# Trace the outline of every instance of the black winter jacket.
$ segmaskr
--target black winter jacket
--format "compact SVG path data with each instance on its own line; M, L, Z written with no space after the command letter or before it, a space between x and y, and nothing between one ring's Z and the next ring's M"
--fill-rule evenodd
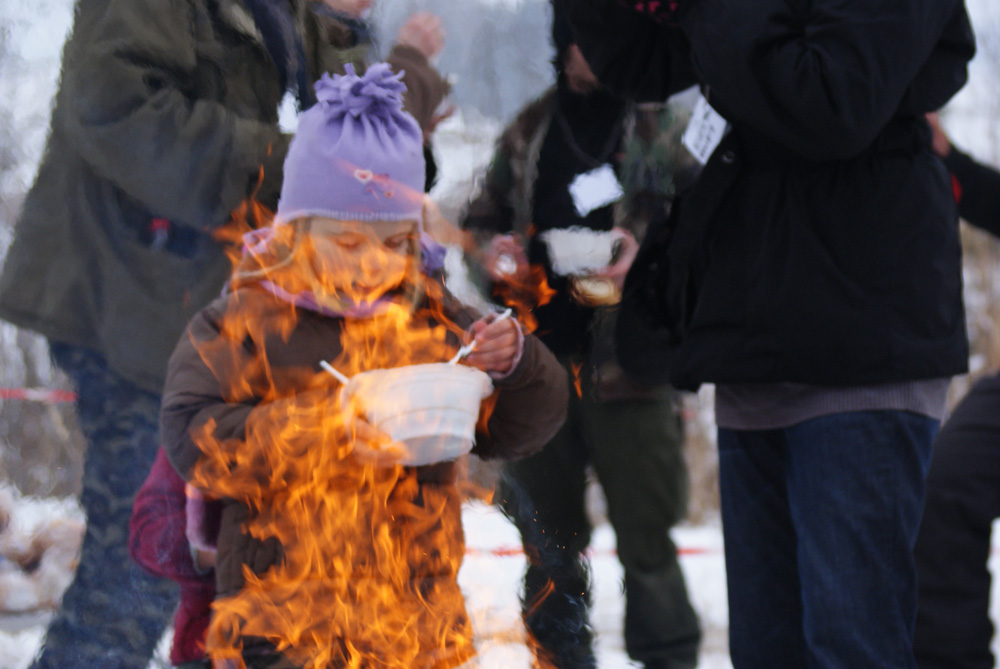
M977 162L973 158L953 147L945 159L946 165L959 184L959 213L964 220L1000 238L1000 172L990 167Z
M683 257L674 258L666 300L686 328L673 358L671 380L679 387L692 388L703 382L794 382L838 386L946 377L966 370L967 359L956 208L945 167L932 153L924 113L942 106L963 84L975 44L962 0L878 0L847 5L833 0L693 0L677 27L659 24L611 0L573 0L567 3L577 42L597 75L615 90L642 99L659 99L696 81L712 104L730 123L731 131L712 155L698 183L676 204L672 245L685 244Z

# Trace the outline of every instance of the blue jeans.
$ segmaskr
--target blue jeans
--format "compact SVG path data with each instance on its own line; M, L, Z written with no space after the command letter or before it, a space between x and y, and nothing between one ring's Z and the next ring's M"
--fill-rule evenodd
M53 361L69 375L79 395L76 405L78 421L87 441L81 502L87 514L87 526L76 574L46 635L42 652L31 667L35 669L144 669L170 620L178 599L175 583L153 576L132 562L128 552L128 528L134 496L149 472L158 447L159 396L141 390L112 371L99 353L84 348L49 342Z
M921 515L932 440L939 426L935 419L900 411L865 411L822 416L784 429L756 431L719 430L720 481L729 599L731 656L735 668L795 669L801 667L906 669L914 667L912 641L916 607L916 577L912 554Z

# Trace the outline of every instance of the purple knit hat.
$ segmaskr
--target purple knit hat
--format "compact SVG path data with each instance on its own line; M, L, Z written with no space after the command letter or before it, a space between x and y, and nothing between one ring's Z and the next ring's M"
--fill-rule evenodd
M302 114L284 164L284 180L275 220L277 225L308 216L320 216L340 220L376 221L421 220L425 171L422 133L414 118L402 110L402 95L406 88L401 80L402 74L394 74L387 63L378 63L369 67L363 76L356 75L352 64L345 65L346 74L332 76L324 74L315 86L318 103Z

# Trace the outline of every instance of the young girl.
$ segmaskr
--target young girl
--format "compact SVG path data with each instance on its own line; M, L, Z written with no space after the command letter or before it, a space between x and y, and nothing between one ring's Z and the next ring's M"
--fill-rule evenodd
M562 424L567 397L567 381L554 357L533 337L523 335L513 320L475 319L448 298L439 282L429 277L420 248L424 169L421 134L414 120L400 109L401 82L381 63L359 78L353 72L317 83L318 104L303 115L285 164L285 179L274 227L252 234L227 294L201 311L170 359L162 416L163 445L174 467L195 486L224 502L215 562L218 593L208 640L209 655L237 666L298 667L452 667L472 656L471 632L456 579L464 547L454 461L414 467L398 463L403 447L340 405L341 383L320 368L324 360L349 376L369 369L448 361L463 342L475 339L476 347L464 362L491 375L497 392L484 404L473 452L482 458L517 457L537 451Z

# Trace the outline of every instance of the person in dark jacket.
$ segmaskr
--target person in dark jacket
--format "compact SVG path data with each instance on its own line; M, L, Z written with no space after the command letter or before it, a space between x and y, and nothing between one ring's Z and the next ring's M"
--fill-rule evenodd
M524 576L523 617L539 666L576 669L596 666L589 620L590 581L584 554L593 532L586 510L587 467L593 467L605 495L624 573L626 601L624 635L628 655L646 667L695 667L701 635L697 617L690 603L670 528L686 516L688 488L678 394L668 388L651 388L624 375L609 348L615 315L614 298L597 300L576 279L554 270L558 250L550 250L544 240L573 228L605 233L613 229L627 238L617 262L593 273L611 285L627 271L635 235L641 236L647 218L611 205L580 212L573 198L574 181L603 168L621 174L621 181L645 181L627 191L630 204L639 191L657 200L648 216L665 215L669 195L696 165L675 140L669 147L662 184L650 184L654 168L638 177L638 154L624 167L626 149L638 147L637 119L655 128L645 135L650 144L660 141L658 123L683 127L684 111L674 107L641 115L627 101L603 90L575 45L563 13L556 8L552 25L558 83L525 108L503 134L478 196L469 204L460 226L475 236L493 285L504 291L520 283L529 263L545 268L546 282L555 293L547 303L534 306L539 338L558 356L567 376L578 384L563 428L538 454L505 465L495 497L519 530L529 562ZM514 272L496 271L498 254L522 259Z
M993 521L1000 516L1000 374L995 373L978 380L948 418L934 442L933 455L927 482L927 499L914 553L919 584L914 649L919 669L992 669L996 662L991 650L994 628L989 615L991 579L987 563L990 553ZM953 177L961 217L973 225L1000 237L1000 171L978 162L952 145L935 114L928 117L934 132L933 150L941 156Z
M626 304L654 315L665 342L655 350L641 348L651 328L619 331L619 346L637 350L633 362L662 360L664 373L681 389L716 383L720 483L729 597L731 655L735 667L914 667L912 640L917 588L912 553L924 498L924 483L950 377L967 369L968 347L964 321L957 214L947 172L933 151L924 114L940 107L964 84L975 44L962 0L890 0L874 3L707 0L625 4L614 0L566 0L577 42L600 79L623 94L657 100L694 81L701 84L704 100L688 141L706 163L699 180L675 203L666 253L649 264L633 265L657 278L647 292L637 271L626 280Z
M170 616L175 588L130 564L125 533L132 501L158 449L158 414L167 358L190 317L219 293L232 267L218 238L234 236L232 212L251 200L273 209L282 177L281 167L289 139L278 127L278 106L286 92L294 94L303 109L313 102L311 84L323 72L365 55L331 39L339 34L329 19L308 10L303 0L194 0L177 3L161 0L81 0L76 4L74 30L64 49L62 76L46 149L37 176L23 206L0 280L0 317L48 337L54 362L68 374L78 394L77 415L88 444L81 501L88 514L88 528L77 574L48 633L38 666L145 667ZM417 76L419 66L441 81L418 50L405 48L406 69ZM441 98L417 106L436 108Z
M212 660L241 658L251 666L453 667L473 655L471 631L456 577L465 551L454 457L423 457L379 432L378 409L349 402L351 390L322 370L325 360L349 376L450 359L466 333L477 344L465 361L482 371L439 365L475 379L468 392L494 396L481 417L472 452L484 458L520 457L536 452L564 421L568 385L553 355L535 338L523 335L515 321L490 315L474 320L427 273L434 255L419 250L424 174L421 131L412 116L401 112L401 83L385 64L375 64L361 78L353 73L319 82L317 105L305 113L289 152L275 226L251 236L228 292L197 314L169 361L162 414L164 449L176 469L204 494L222 500L216 559L217 595L207 645ZM411 394L433 397L439 377L432 376Z

